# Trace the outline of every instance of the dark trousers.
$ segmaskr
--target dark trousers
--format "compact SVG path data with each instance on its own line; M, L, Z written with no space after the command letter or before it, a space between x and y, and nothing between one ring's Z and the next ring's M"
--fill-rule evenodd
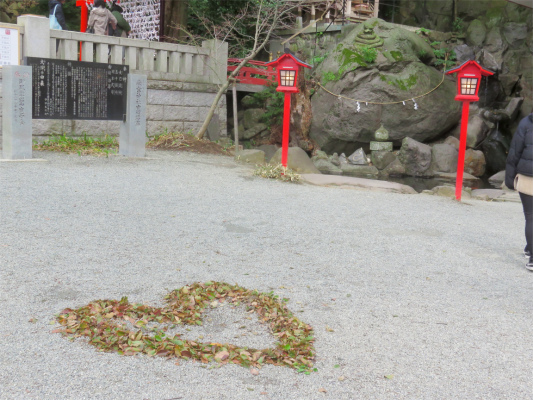
M533 254L533 196L522 193L519 192L520 197L523 207L525 219L525 232L527 247L531 254Z

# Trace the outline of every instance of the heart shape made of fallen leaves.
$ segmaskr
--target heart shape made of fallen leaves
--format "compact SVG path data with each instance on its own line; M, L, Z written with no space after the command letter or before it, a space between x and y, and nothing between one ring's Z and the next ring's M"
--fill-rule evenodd
M170 358L194 359L207 363L213 361L223 364L231 363L259 367L264 364L282 365L295 368L304 373L312 369L314 357L314 340L312 327L295 317L273 292L264 293L221 282L194 283L172 291L165 298L167 305L161 308L156 308L140 304L130 304L126 296L119 300L98 300L75 310L67 308L57 316L57 321L65 328L55 329L53 333L60 332L71 337L87 337L90 343L103 351L114 352L124 355L134 355L139 353ZM260 321L269 325L271 332L278 340L276 347L264 349L253 349L230 344L210 343L180 339L178 334L170 337L165 334L166 329L152 329L154 335L145 334L146 326L152 323L202 325L202 313L216 302L243 305L257 313Z

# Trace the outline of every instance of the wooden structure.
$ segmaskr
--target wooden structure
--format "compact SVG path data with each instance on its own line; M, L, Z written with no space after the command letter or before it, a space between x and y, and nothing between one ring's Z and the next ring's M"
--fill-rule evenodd
M379 5L379 0L306 0L299 9L298 22L299 27L314 26L318 20L325 23L331 23L338 24L362 22L373 17L378 17Z

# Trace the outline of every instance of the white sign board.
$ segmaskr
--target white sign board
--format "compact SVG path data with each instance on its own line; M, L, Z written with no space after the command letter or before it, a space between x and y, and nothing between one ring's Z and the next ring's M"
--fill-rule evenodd
M0 26L0 67L7 65L20 65L20 44L19 33L18 29L4 26Z

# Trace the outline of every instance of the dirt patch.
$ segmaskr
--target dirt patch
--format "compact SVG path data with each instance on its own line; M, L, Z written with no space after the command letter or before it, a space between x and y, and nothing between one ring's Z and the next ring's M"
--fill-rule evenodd
M184 134L162 134L150 139L146 145L147 148L151 148L157 150L176 150L185 151L203 154L209 154L233 156L234 146L226 147L206 139L199 139L192 135Z

